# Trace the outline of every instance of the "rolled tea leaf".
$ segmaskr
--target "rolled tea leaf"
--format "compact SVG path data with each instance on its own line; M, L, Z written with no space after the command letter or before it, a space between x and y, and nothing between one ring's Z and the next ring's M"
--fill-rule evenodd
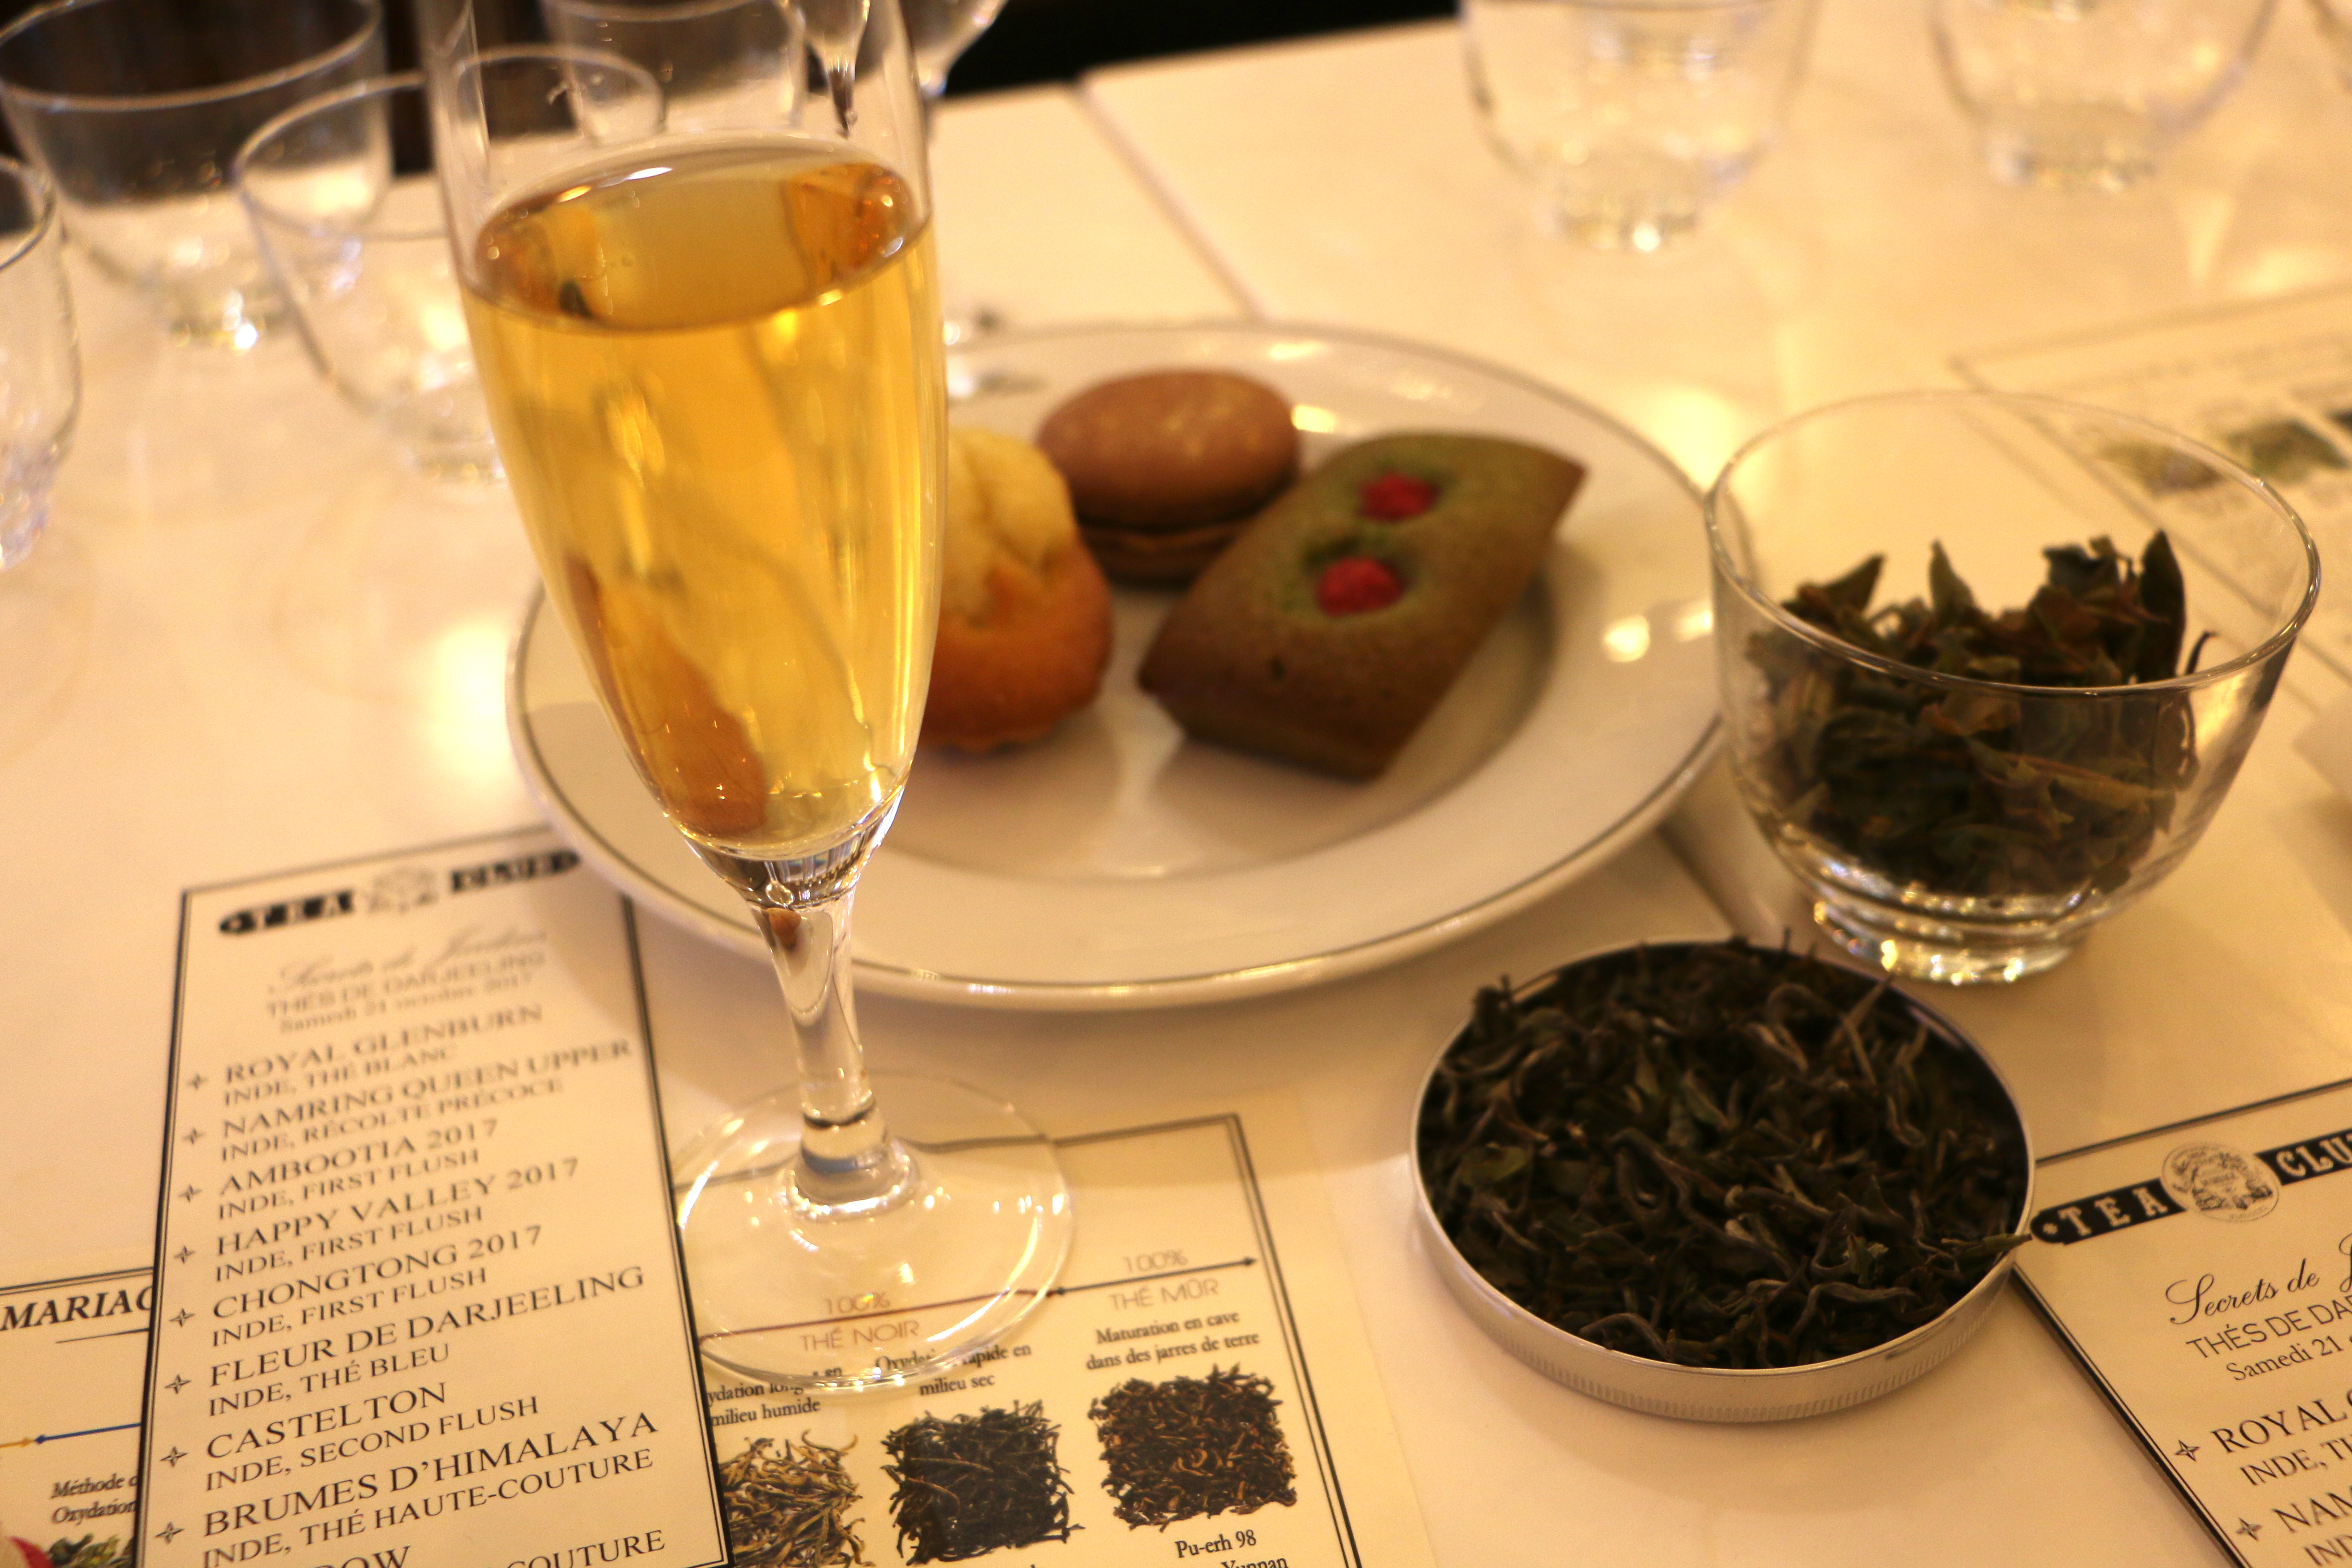
M891 1505L900 1553L909 1564L962 1560L999 1549L1067 1540L1074 1528L1069 1516L1069 1486L1056 1458L1058 1428L1042 1415L1042 1405L1034 1402L1004 1409L992 1407L944 1419L929 1415L892 1430L882 1441L894 1462L883 1468L897 1484Z
M761 1438L719 1468L735 1568L866 1568L867 1562L851 1516L859 1496L843 1464L843 1450L803 1438L798 1446Z
M2170 822L2178 793L2196 775L2195 720L2184 692L2150 692L2087 702L2039 702L2019 690L1945 689L1832 658L1769 629L1751 637L1747 656L1765 678L1770 735L1753 765L1787 826L1888 876L1942 894L2043 897L2121 888ZM1831 583L1801 584L1784 608L1850 646L1917 668L2010 688L2118 688L2170 679L2178 670L2186 628L2185 584L2168 538L2157 532L2137 563L2105 537L2045 550L2046 579L2026 607L1988 614L1937 543L1929 563L1930 597L1867 610L1883 563L1876 555Z
M1272 1383L1263 1376L1213 1367L1206 1375L1152 1383L1132 1378L1097 1399L1088 1411L1102 1441L1107 1468L1105 1486L1115 1500L1114 1513L1132 1527L1166 1525L1182 1520L1227 1512L1248 1513L1270 1504L1295 1506L1294 1465L1277 1419Z

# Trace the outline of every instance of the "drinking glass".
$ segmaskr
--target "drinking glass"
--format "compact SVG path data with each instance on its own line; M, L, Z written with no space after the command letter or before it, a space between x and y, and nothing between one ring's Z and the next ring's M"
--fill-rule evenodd
M423 74L411 72L358 83L297 106L266 123L237 154L233 174L267 261L314 362L326 377L391 435L419 470L438 478L487 478L497 473L497 455L473 363L438 189L429 175L400 177L393 160L396 128L421 142L425 123ZM639 84L648 126L661 115L659 90L647 80Z
M0 31L0 106L20 146L59 186L69 237L109 271L158 300L176 336L242 349L257 342L282 305L230 184L236 150L269 118L313 95L382 71L380 0L54 0Z
M2168 146L2206 118L2240 80L2273 12L2274 0L1930 0L1933 34L1945 76L1955 97L1975 122L1981 153L1995 177L2006 183L2066 189L2123 190L2153 176Z
M803 33L800 11L773 0L543 0L547 26L558 42L614 55L649 72L661 86L667 126L674 132L760 129L796 120L808 78L803 64Z
M1067 1250L1069 1202L1050 1142L992 1096L941 1080L868 1079L851 1003L847 933L856 878L896 810L919 731L937 615L946 396L919 94L897 0L873 0L862 28L846 37L807 25L831 100L795 121L780 100L772 124L635 134L585 111L551 122L562 92L499 93L478 63L511 19L491 0L427 0L421 12L439 157L475 352L504 464L555 604L645 784L703 861L750 902L769 939L798 1054L798 1083L736 1111L674 1157L678 1220L703 1353L732 1372L789 1386L845 1389L903 1382L980 1351L1038 1304Z
M950 68L962 53L995 21L1004 0L902 0L902 8L923 96L926 121L944 94ZM943 335L948 346L966 345L1005 324L998 310L958 287L952 273L943 280Z
M1597 247L1653 251L1694 229L1702 213L1743 180L1759 157L1778 140L1800 74L1813 16L1813 0L1460 0L1474 94L1496 145L1539 184L1547 224Z
M2346 0L2311 0L2316 23L2336 60L2337 73L2347 88L2352 88L2352 5Z
M2317 590L2317 556L2299 518L2272 489L2217 451L2137 418L2053 400L1970 393L1907 393L1857 399L1799 415L1756 437L1728 460L1705 501L1714 566L1715 635L1732 773L1749 814L1812 895L1816 921L1846 950L1901 975L1959 984L2011 980L2059 963L2096 923L2143 896L2193 847L2240 769ZM2092 598L2047 597L2048 551L2107 542L2146 570L2159 526L2181 564L2187 614L2177 660L2158 656L2137 680L2064 686L2020 683L2023 666L1937 637L1933 668L1866 648L1793 612L1801 584L1832 585L1873 555L1884 558L1867 625L1880 637L1896 624L1890 602L1931 598L1937 629L1960 624L1968 590L1987 615L2014 606L2021 629L2091 616ZM1939 543L1963 587L1933 571ZM2086 665L2085 681L2127 672Z
M925 101L933 103L944 94L949 72L956 59L993 23L1005 0L903 0L903 12Z
M67 450L80 397L74 321L61 263L58 202L54 187L37 169L0 157L0 571L17 564L29 552L47 521L55 469Z

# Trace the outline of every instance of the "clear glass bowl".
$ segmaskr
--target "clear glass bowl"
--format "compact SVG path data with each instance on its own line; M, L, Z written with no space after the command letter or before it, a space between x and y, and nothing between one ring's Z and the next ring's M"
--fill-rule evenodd
M1845 950L1902 975L1960 984L2012 980L2060 963L2095 923L2138 898L2179 863L2203 833L2240 768L2318 589L2317 554L2299 518L2267 484L2207 446L2126 416L2048 399L1957 392L1885 395L1817 408L1766 431L1733 455L1706 499L1714 568L1715 632L1730 763L1744 803L1778 853L1814 895L1814 918ZM2030 610L2045 578L2044 550L2105 540L2137 563L2160 528L2179 558L2187 605L2179 675L2125 683L2056 687L1981 677L2008 669L1921 668L1855 645L1791 612L1800 585L1832 584L1874 554L1885 557L1870 607L1928 597L1937 544L1984 611Z

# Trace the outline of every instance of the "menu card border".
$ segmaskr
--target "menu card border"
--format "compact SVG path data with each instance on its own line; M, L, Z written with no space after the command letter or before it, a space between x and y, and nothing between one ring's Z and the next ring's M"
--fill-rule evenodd
M2235 1563L2249 1563L2224 1529L2164 1458L2162 1449L2091 1357L2034 1288L2023 1268L2011 1271L2026 1300L2140 1445L2145 1455L2216 1542ZM2037 1175L2056 1164L2153 1137L2284 1105L2352 1087L2352 1076L2105 1139L2043 1157L2036 1163Z
M132 1265L127 1268L101 1268L50 1278L0 1283L0 1293L11 1294L33 1290L50 1289L73 1285L131 1278L144 1271ZM125 1335L147 1331L142 1330L110 1331Z
M152 1270L133 1267L91 1270L56 1278L0 1284L0 1297L44 1291L52 1291L75 1286L141 1279L152 1284ZM53 1343L72 1343L104 1338L125 1337L151 1332L149 1323L134 1328L113 1330L58 1340ZM142 1423L143 1426L144 1414L142 1405Z
M394 856L435 855L473 845L551 833L544 823L467 835L370 854L345 857L184 888L173 974L169 1068L151 1278L160 1285L165 1256L165 1222L173 1180L174 1112L181 1087L179 1072L194 900L199 895L248 884L370 864ZM605 891L618 901L626 950L656 1149L661 1152L658 1178L664 1214L674 1215L675 1190L671 1182L649 1005L634 901L607 886ZM141 1397L138 1506L133 1517L133 1542L146 1540L149 1499L144 1481L151 1469L152 1417L162 1349L151 1324L147 1372ZM677 1226L673 1223L665 1226L677 1285L678 1305L698 1411L709 1408L708 1389ZM726 1554L716 1560L681 1568L726 1568L735 1553L719 1480L715 1440L707 1421L698 1421L709 1500Z
M2310 289L2257 298L2190 303L2155 313L2088 327L2003 341L1953 353L1948 362L1960 376L1985 390L2004 390L1984 377L1981 363L2107 343L2151 332L2210 324L2233 316L2255 314L2352 296L2352 284L2332 283Z

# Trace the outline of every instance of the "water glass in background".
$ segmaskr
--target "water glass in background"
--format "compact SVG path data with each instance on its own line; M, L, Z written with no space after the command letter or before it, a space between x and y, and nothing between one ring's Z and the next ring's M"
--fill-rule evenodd
M380 0L60 0L28 13L0 33L0 106L19 145L58 184L71 239L110 272L158 298L174 331L192 340L249 348L280 306L231 184L230 165L238 148L264 121L297 102L383 70Z
M2271 16L2275 0L1930 0L1934 40L1955 98L1976 121L1980 149L1994 175L2007 184L2120 192L2152 176L2169 145L2202 121L2239 82Z
M995 20L1005 0L901 0L901 8L922 99L927 128L934 128L934 111L946 89L949 73L955 61ZM949 346L967 345L1006 324L997 310L959 285L952 264L942 261L943 335Z
M413 72L359 83L297 107L266 123L236 157L236 179L268 263L292 307L296 323L320 370L358 406L382 423L421 470L441 477L489 477L499 468L452 266L440 195L429 172L403 179L394 171L394 142L423 145L426 110L421 74Z
M2338 75L2347 88L2352 88L2352 0L2312 0L2312 5L2321 33L2327 42L2336 60Z
M1599 247L1654 250L1694 228L1702 212L1740 182L1779 135L1802 65L1814 0L1461 0L1475 96L1496 142L1544 191L1549 223Z
M30 551L47 520L54 473L67 448L80 398L74 322L62 267L58 201L53 186L37 170L0 157L0 570L15 565Z
M467 151L465 178L512 188L545 183L571 171L587 149L627 143L657 134L667 128L664 96L653 73L607 50L561 44L507 43L477 47L456 70L452 85L465 95L468 124L463 131L435 121L432 138L436 148L451 145L453 136L488 137ZM445 165L439 170L446 195L450 179ZM449 113L447 106L435 105L433 114Z
M994 21L1005 0L902 0L902 9L921 91L927 104L935 102L944 94L949 70L955 61Z
M805 94L806 72L797 68L803 49L801 10L772 0L544 0L544 16L551 37L560 44L616 56L645 70L658 83L665 100L667 129L683 132L768 128L798 121Z

